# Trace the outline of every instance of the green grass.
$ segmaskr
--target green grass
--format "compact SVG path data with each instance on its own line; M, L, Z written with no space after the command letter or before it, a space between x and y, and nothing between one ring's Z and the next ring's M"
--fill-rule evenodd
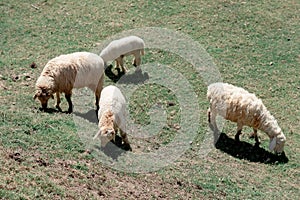
M300 4L296 1L229 1L221 0L209 2L180 0L176 1L64 1L60 0L30 1L11 1L3 0L0 4L0 28L1 32L0 69L0 195L1 199L97 199L101 198L138 199L297 199L299 195L300 125L300 73L300 34ZM39 103L33 101L35 81L48 60L60 54L78 51L92 51L104 40L123 31L143 27L158 27L171 29L187 35L202 45L212 58L219 70L224 81L243 87L257 94L277 120L287 138L285 152L289 160L287 163L268 164L235 157L219 149L214 149L205 157L200 157L199 152L207 126L206 111L208 104L206 97L206 85L193 66L178 55L156 49L146 49L146 54L143 58L143 63L157 62L167 65L181 74L188 80L197 96L200 110L197 134L189 149L175 162L158 171L144 174L135 174L116 171L104 165L92 154L87 154L85 144L79 138L73 116L61 113L45 113L39 111ZM155 137L146 140L130 138L135 151L150 152L170 144L178 132L174 126L180 122L182 112L175 94L167 88L159 85L145 84L134 92L130 106L131 116L135 122L145 125L150 123L149 111L153 105L158 105L166 111L167 123ZM232 139L237 126L228 122L223 130ZM261 147L267 151L269 140L265 133L259 132ZM254 141L247 138L252 129L246 128L241 140L254 145ZM67 110L66 100L62 99L62 109ZM105 85L114 84L106 77ZM29 67L35 61L37 68ZM130 59L126 59L128 67ZM53 99L49 105L53 107Z

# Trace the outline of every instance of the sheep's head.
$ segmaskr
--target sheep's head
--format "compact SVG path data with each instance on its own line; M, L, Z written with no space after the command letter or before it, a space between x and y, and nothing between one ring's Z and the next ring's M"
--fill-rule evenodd
M278 154L283 152L284 146L286 139L286 138L282 132L280 134L272 138L270 138L270 142L269 147L270 151L274 151L275 153L279 153Z
M53 99L54 97L52 92L53 91L45 88L38 88L33 98L35 99L38 98L41 103L43 109L46 109L47 107L48 101L51 97Z
M115 130L110 128L103 128L101 131L100 140L101 138L101 145L102 147L106 146L106 144L112 140L115 141Z
M100 129L96 134L93 139L95 139L100 136L101 143L101 147L105 147L109 141L110 142L111 140L115 141L115 136L116 134L114 129L112 128L111 128L104 127Z
M115 141L115 137L116 133L114 127L114 116L112 112L110 111L109 111L105 113L101 117L99 121L99 125L100 129L94 137L95 140L98 136L100 136L101 142L101 146L103 147L107 146L105 145L112 140Z

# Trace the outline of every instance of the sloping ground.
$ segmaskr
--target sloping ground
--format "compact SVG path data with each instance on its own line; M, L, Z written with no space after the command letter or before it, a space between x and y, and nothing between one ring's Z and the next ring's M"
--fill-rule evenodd
M300 28L299 3L295 1L250 2L234 1L161 1L157 2L131 1L68 1L15 2L3 0L0 4L0 26L1 32L0 69L0 199L7 199L296 199L300 196L299 181L300 137L298 133L300 116L299 38ZM215 148L208 149L208 155L203 154L203 139L207 131L206 111L208 103L205 97L206 86L191 64L178 56L158 49L146 49L146 54L143 58L143 63L158 62L167 65L181 73L190 83L199 99L199 126L194 140L190 141L190 148L175 162L157 171L140 174L128 173L115 170L102 163L92 151L91 155L78 135L78 127L74 121L73 115L55 112L45 113L39 111L39 103L32 100L35 82L46 62L59 54L77 51L93 51L101 41L124 30L151 26L172 29L188 35L201 44L212 57L222 76L223 80L243 87L257 94L276 118L288 139L285 148L285 155L278 157L268 151L269 138L260 131L261 148L253 148L254 141L248 138L252 130L245 128L240 144L233 141L236 128L234 124L228 123L224 126L221 137ZM147 140L136 139L130 135L133 153L150 152L155 151L167 144L178 134L181 109L173 93L158 87L146 86L135 94L131 109L137 122L146 125L151 118L145 113L155 102L166 110L167 123L159 134ZM66 110L67 102L62 98L62 108ZM114 84L107 76L105 85ZM53 109L53 100L49 104ZM126 64L130 64L130 57Z

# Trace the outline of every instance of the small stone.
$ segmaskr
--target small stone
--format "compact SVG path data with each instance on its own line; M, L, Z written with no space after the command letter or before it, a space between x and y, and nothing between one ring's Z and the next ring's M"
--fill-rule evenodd
M17 75L12 75L11 78L14 82L18 80L19 80L19 76Z
M167 105L170 106L174 106L176 104L173 102L167 102Z
M31 68L37 68L37 66L35 62L32 62L30 65Z
M174 124L173 127L177 130L181 129L181 126L178 124Z
M84 152L84 154L91 154L91 150L90 149L86 149Z
M3 84L5 83L0 82L0 88L4 88L2 89L7 90L7 87Z
M31 80L31 76L27 73L24 73L23 75L25 79L25 80L30 81Z
M174 110L170 112L170 115L173 116L176 114L176 110Z

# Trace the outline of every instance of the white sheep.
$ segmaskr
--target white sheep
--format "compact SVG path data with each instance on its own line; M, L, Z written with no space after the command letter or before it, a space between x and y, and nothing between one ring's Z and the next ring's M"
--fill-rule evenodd
M104 63L101 57L95 54L87 52L77 52L72 54L61 55L49 61L44 68L40 76L37 80L36 85L36 92L34 96L34 99L38 98L40 101L43 109L47 108L49 98L54 98L53 94L57 93L56 94L57 99L56 108L61 112L60 103L60 93L64 93L67 100L69 106L68 113L71 113L73 110L73 105L71 100L72 90L74 88L78 88L87 87L91 89L95 93L97 110L99 109L98 105L99 105L100 94L103 86L104 76Z
M99 125L98 123L99 130L96 134L93 139L96 139L100 135L101 143L101 147L105 147L108 142L112 140L115 141L115 137L118 130L119 130L123 141L127 146L129 143L126 132L126 115L125 111L126 107L126 102L125 98L121 92L117 87L111 85L106 87L102 89L99 105L100 108L98 112Z
M104 61L106 67L107 62L115 60L116 62L116 68L119 69L121 65L121 67L123 72L125 73L129 70L124 66L123 58L124 56L133 55L134 55L133 65L136 67L140 66L141 62L141 55L144 55L144 45L145 47L144 41L140 38L136 36L130 36L115 40L108 44L108 46L101 51L100 56Z
M243 126L247 126L252 127L254 131L253 136L255 137L256 145L259 145L259 141L257 135L257 130L260 130L264 132L269 136L270 140L269 149L278 153L282 153L286 139L281 129L278 125L276 120L270 113L264 105L261 100L256 97L255 95L250 93L242 88L234 86L230 84L224 83L214 83L208 86L207 97L210 103L210 107L208 110L208 120L214 132L220 133L219 132L216 122L216 116L219 115L230 121L237 123L237 132L235 136L235 140L239 141L239 136L241 133Z

